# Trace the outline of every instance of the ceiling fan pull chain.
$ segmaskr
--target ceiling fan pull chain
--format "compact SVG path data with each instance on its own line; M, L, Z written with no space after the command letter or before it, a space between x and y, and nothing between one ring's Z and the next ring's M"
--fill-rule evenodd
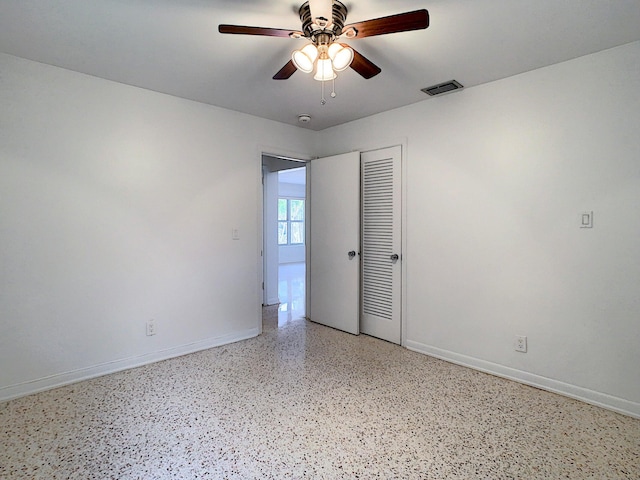
M321 81L321 105L325 105L326 104L326 100L324 97L324 89L325 81Z
M337 95L335 91L335 76L332 80L332 90L331 95L330 93L331 98L335 98Z

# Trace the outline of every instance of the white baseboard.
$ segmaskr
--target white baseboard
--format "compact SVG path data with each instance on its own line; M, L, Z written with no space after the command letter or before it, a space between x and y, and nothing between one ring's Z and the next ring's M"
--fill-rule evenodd
M270 306L275 305L280 303L279 298L277 297L271 297L273 298L268 298L266 303L265 306Z
M258 336L260 332L259 327L232 334L209 338L199 341L141 355L130 357L88 367L52 375L29 381L0 388L0 402L6 401L39 392L113 373L176 357L244 340Z
M545 377L464 355L408 340L405 345L408 349L450 362L528 385L575 399L636 418L640 418L640 403L628 400Z

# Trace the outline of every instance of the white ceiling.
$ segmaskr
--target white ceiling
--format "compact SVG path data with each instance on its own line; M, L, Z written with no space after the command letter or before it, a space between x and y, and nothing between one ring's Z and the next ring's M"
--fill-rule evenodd
M301 185L306 185L306 168L302 167L303 168L298 168L278 171L278 178L280 183L287 183Z
M293 29L301 28L297 12L302 1L274 0L0 0L0 52L136 86L296 125L298 114L309 113L313 120L304 127L318 130L430 98L419 89L453 79L470 87L630 42L640 40L640 0L401 0L392 2L381 0L347 0L348 23L424 8L429 10L431 22L429 29L347 41L381 68L383 73L367 81L350 69L340 74L336 82L337 97L320 106L320 83L300 71L284 82L271 78L289 59L292 50L304 44L304 40L218 34L217 25L222 23Z

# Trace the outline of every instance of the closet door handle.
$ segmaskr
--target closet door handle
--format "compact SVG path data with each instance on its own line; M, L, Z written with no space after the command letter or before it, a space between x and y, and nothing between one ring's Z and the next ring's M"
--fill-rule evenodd
M398 261L399 259L399 255L397 254L392 254L390 257L391 261L394 262Z
M356 256L356 252L353 250L351 251L349 251L348 254L349 260L351 260Z

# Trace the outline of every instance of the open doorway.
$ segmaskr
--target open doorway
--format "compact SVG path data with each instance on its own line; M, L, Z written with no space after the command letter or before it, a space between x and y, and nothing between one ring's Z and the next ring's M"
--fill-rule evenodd
M279 157L263 155L263 202L264 210L263 237L264 241L263 256L264 280L263 305L278 308L278 323L280 324L304 318L306 314L306 234L306 164L302 161Z

